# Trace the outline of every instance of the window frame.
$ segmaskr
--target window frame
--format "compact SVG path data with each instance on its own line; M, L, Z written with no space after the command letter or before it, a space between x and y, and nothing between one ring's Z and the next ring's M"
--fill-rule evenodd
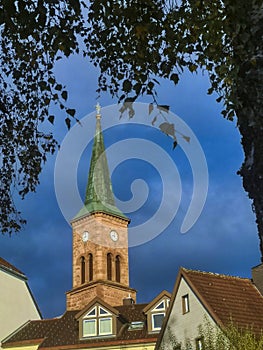
M84 318L82 321L82 335L84 338L93 337L97 335L97 319L95 318ZM95 328L95 332L91 334L92 333L87 334L85 333L84 335L84 324L89 322L93 322L95 325L94 330Z
M145 324L145 322L143 321L134 321L130 322L128 329L128 331L138 330L142 330L144 328Z
M163 318L164 319L166 315L169 305L170 298L165 295L164 296L154 303L154 304L151 309L146 311L147 315L147 328L149 333L156 333L161 331L162 325L158 326L156 324L157 321L155 321L157 315L162 315ZM162 319L162 324L163 322L163 320Z
M89 253L88 256L88 280L89 282L93 281L93 257L92 253Z
M113 257L112 253L108 252L110 253L107 253L107 259L106 257L107 261L107 280L112 281L112 271L113 273L112 269L113 271L112 261Z
M117 255L115 258L115 281L120 283L121 281L121 259L120 255Z
M198 337L200 338L196 338L195 341L196 346L196 350L203 350L204 348L204 341L203 337Z
M98 336L107 335L112 335L113 333L112 317L108 317L110 316L106 317L99 317L98 319L99 323L98 328ZM101 329L101 321L106 321L104 320L109 320L110 322L110 332L102 332Z
M152 330L154 331L158 331L160 330L162 326L158 327L160 326L157 327L155 326L154 317L160 315L162 315L164 320L165 315L165 312L153 312L151 315ZM163 320L162 321L163 323Z
M158 303L152 311L160 312L158 311L162 310L165 310L165 300L163 299L162 301ZM160 305L164 304L163 305L163 306Z
M189 313L190 311L189 295L190 294L186 294L182 296L182 313L183 315Z
M81 277L81 284L85 284L86 282L86 260L84 256L81 256L80 261Z
M88 338L114 335L114 318L112 314L107 310L103 307L99 305L96 305L91 309L83 316L81 320L82 324L80 337L83 338ZM89 322L93 322L95 325L95 332L93 333L86 333L84 324ZM101 331L101 323L106 320L110 320L110 331L104 332ZM100 311L102 310L103 312Z

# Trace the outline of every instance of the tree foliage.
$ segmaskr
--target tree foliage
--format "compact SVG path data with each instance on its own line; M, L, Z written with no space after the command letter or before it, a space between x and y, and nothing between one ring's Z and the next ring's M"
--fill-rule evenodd
M54 153L57 143L51 133L43 132L43 126L44 120L54 123L54 116L50 114L50 106L53 102L65 110L67 115L65 120L68 126L70 125L70 118L74 117L75 111L66 106L67 92L63 86L57 82L54 72L55 62L60 59L62 54L66 56L79 51L77 35L81 32L82 20L79 1L52 1L0 0L0 7L0 137L1 160L0 213L0 226L2 233L18 231L25 222L16 208L15 201L17 194L23 198L29 191L35 191L36 187L39 182L39 175L48 153Z
M182 342L178 342L176 335L176 330L167 329L167 336L159 348L161 350L166 350L170 349L179 350L200 349L205 350L263 350L263 332L255 332L252 325L244 328L237 327L237 325L230 321L228 325L222 329L212 324L209 320L205 318L204 323L200 325L196 339L186 339Z
M99 86L98 92L107 90L114 96L118 96L120 101L133 101L141 95L148 94L156 101L159 78L167 78L177 85L181 73L187 70L194 73L200 70L208 73L211 84L207 94L217 93L217 102L223 101L222 115L231 120L237 117L237 125L241 134L245 158L239 173L243 179L243 185L249 196L253 201L253 208L256 214L261 251L263 254L263 141L263 79L263 0L220 0L216 1L202 0L184 0L180 1L156 0L98 1L94 0L90 2L89 15L90 26L88 30L86 45L87 49L86 53L100 69Z
M261 247L263 253L263 162L262 158L263 148L263 108L262 104L263 86L263 0L220 0L216 1L200 0L94 0L87 2L76 0L44 0L26 1L0 0L1 15L0 19L1 43L0 93L1 135L2 164L1 171L1 209L0 218L2 233L18 230L23 222L14 206L13 197L14 188L23 197L29 191L34 191L39 181L39 175L47 154L55 151L56 143L51 134L41 132L41 124L46 120L53 124L55 116L48 114L52 103L58 104L66 113L65 120L68 128L75 111L66 105L68 91L57 81L54 71L55 64L62 56L67 57L75 53L83 54L99 68L98 95L105 90L122 102L132 104L139 96L152 95L153 102L157 102L157 92L161 77L169 80L176 85L185 70L195 73L201 71L207 72L211 83L208 93L218 93L217 101L223 103L222 115L231 120L237 117L237 124L241 133L245 159L240 171L245 189L253 201L253 207L256 214Z
M214 327L207 321L204 325L200 327L199 334L199 339L202 339L202 345L205 350L258 350L263 349L263 334L261 333L258 334L253 331L253 326L244 328L240 328L232 322L226 327L222 330Z

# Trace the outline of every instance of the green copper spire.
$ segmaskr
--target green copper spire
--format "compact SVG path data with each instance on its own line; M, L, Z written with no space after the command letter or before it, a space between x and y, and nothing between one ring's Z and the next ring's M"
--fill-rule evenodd
M101 121L100 106L101 105L97 104L96 109L97 110L96 117L96 128L89 171L88 179L88 183L86 189L86 193L85 197L84 206L77 215L74 219L79 218L89 213L102 212L127 219L127 218L115 205L114 197L112 187L106 155L103 136L101 128Z

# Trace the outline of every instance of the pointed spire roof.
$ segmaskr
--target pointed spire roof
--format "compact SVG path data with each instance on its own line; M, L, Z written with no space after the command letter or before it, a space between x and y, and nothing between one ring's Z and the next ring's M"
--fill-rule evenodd
M84 203L84 207L80 211L75 217L74 220L79 218L87 214L98 212L103 212L112 215L120 217L124 219L129 220L115 205L114 197L112 187L106 154L105 150L103 134L101 128L101 119L100 106L98 103L96 106L97 113L96 114L96 128L93 145L87 185Z

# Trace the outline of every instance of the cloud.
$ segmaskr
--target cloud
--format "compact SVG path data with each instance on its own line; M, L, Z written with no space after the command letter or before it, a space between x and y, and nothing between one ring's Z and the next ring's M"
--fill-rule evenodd
M258 240L254 216L251 210L250 203L242 188L240 178L235 174L240 165L243 156L240 145L238 130L220 116L220 106L215 104L214 96L206 97L207 79L200 77L195 78L185 75L182 80L182 84L175 88L163 82L159 91L159 104L169 104L172 111L185 120L197 136L204 150L207 160L210 179L207 202L201 215L194 227L186 234L180 234L180 228L192 195L192 176L189 163L179 146L173 152L170 138L151 128L135 128L134 136L148 138L157 143L174 159L179 172L182 184L182 201L176 217L163 233L146 244L130 249L130 285L138 290L138 301L149 301L163 289L172 290L179 266L236 275L250 276L250 268L259 262ZM20 204L28 221L24 231L11 237L1 236L0 255L26 273L29 278L29 283L45 317L57 316L65 311L65 292L72 287L72 242L71 229L64 219L57 204L53 185L54 179L53 175L55 159L51 157L45 167L37 193L29 196ZM57 69L63 83L68 84L70 102L77 110L77 117L82 117L93 110L96 103L96 71L77 58L62 63ZM161 196L162 187L160 176L152 169L143 164L128 163L124 167L125 177L116 171L113 175L113 184L117 195L124 199L130 198L131 194L130 182L142 173L149 187L149 198L143 207L132 216L134 224L147 220L157 207ZM87 150L80 161L78 175L80 194L84 194L87 179L90 150ZM120 139L133 134L130 126L119 125L114 132L107 130L104 144L109 145ZM53 131L60 142L67 132L64 122L64 114L59 110ZM169 183L168 203L172 203L178 192L172 177ZM113 103L109 96L103 95L100 100L102 106ZM174 205L167 206L167 214L174 212ZM151 231L156 230L153 224ZM166 220L165 214L161 220Z

